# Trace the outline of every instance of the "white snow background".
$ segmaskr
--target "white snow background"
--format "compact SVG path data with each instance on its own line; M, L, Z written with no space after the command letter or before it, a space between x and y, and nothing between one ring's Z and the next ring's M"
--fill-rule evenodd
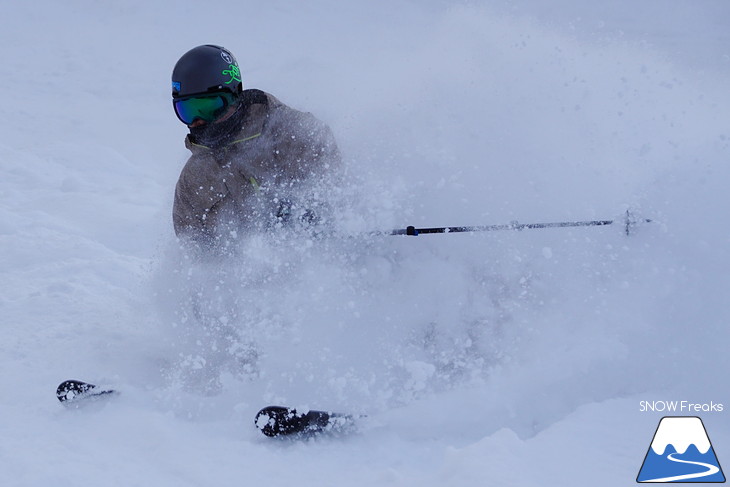
M723 0L445 2L396 0L371 2L142 1L5 1L0 19L0 80L3 96L0 127L0 324L0 484L10 486L227 486L632 485L662 413L639 412L641 400L681 400L730 404L728 375L730 254L727 183L730 179L730 4ZM238 57L246 87L268 90L289 105L314 113L333 127L352 181L331 198L338 210L337 228L352 236L313 241L302 235L242 236L239 257L201 264L186 260L175 240L170 217L174 184L187 155L182 142L187 129L173 116L169 73L186 50L203 43L224 44ZM266 439L253 427L254 412L269 403L367 414L357 434L295 442ZM406 227L619 218L628 207L653 221L626 238L620 226L408 237L363 237L363 231ZM215 349L191 316L195 302L213 319L240 332L243 346L256 350L258 373L239 374L231 350ZM120 396L76 411L63 408L54 397L55 385L70 377L118 387ZM727 411L701 414L721 463L730 464L730 424ZM200 365L220 367L221 391L208 395L187 386L184 377Z

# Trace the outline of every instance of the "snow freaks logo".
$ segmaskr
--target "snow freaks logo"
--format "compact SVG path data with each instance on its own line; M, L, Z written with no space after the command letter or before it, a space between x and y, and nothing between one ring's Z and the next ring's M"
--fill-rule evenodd
M668 416L662 418L655 433L637 478L637 482L644 483L691 482L708 483L722 483L726 480L704 426L700 417L678 416Z
M678 401L640 401L640 412L653 412L686 413L715 412L722 412L724 408L723 403L716 403L712 402L708 403L692 403L686 400Z

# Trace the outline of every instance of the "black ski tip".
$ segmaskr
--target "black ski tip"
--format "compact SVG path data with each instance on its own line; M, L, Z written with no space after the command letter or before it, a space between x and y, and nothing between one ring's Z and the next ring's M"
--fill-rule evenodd
M70 404L84 398L101 396L115 393L116 391L109 389L101 389L93 384L77 380L66 380L57 387L56 394L57 399L62 403L66 404Z
M296 409L279 406L269 406L260 410L256 416L254 422L258 429L266 436L271 437L295 435L305 433L313 433L321 430L326 427L329 421L329 414L325 412L315 411L310 411L305 414L298 413Z
M59 385L56 391L56 396L60 402L67 402L96 388L96 385L76 380L66 380Z
M279 406L269 406L260 410L256 415L254 423L263 434L269 437L294 436L312 436L327 432L342 432L352 425L353 417L346 415L322 411L311 410L305 413L299 413L296 409Z

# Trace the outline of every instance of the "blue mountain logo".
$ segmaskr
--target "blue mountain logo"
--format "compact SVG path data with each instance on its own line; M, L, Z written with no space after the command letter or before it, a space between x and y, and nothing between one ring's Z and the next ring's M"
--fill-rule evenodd
M668 417L661 419L647 453L636 481L642 483L694 482L703 483L722 483L726 480L706 431L704 425L699 417Z

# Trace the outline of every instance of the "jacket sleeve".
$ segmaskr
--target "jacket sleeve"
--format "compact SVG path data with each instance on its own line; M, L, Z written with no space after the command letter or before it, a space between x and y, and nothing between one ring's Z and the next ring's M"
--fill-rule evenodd
M332 188L339 187L342 177L342 164L340 152L331 129L324 123L309 113L292 110L287 114L286 123L278 128L276 141L277 155L275 164L278 182L277 197L284 198L285 214L283 221L291 223L298 222L308 226L316 225L320 227L331 219L334 210L328 203L328 194ZM281 206L275 216L280 217L282 212Z
M181 174L175 189L173 207L173 223L175 232L178 237L182 237L188 234L195 232L200 225L197 218L194 217L196 213L188 196L189 190L188 190Z
M173 223L176 235L181 238L186 238L200 243L213 239L218 213L218 209L227 192L225 185L220 180L216 181L211 178L200 178L199 162L192 157L183 169L176 185L173 206Z
M283 162L286 167L284 173L297 180L306 180L312 178L320 178L329 177L339 172L342 164L340 152L331 129L324 123L309 113L295 111L289 122L279 134L279 146L286 149L280 152L287 160Z

